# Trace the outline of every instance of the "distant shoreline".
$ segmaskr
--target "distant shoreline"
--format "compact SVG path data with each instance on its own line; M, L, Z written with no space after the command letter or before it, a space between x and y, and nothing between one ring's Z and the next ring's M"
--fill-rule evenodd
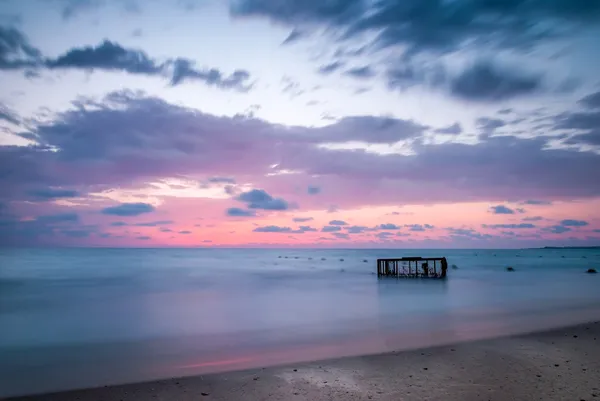
M600 246L569 246L563 247L549 246L545 246L547 247L537 248L527 248L530 249L572 249L576 250L587 249L600 249Z

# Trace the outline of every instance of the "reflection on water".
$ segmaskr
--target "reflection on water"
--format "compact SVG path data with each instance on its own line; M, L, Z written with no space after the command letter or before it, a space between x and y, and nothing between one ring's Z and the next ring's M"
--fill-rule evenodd
M176 250L74 249L70 250L1 250L0 260L0 396L56 390L226 370L311 359L376 352L463 340L599 319L598 277L584 274L591 262L600 260L592 250L463 251L275 250ZM450 264L458 264L459 270L450 270L448 281L379 279L374 275L376 258L418 254L448 257ZM517 271L508 274L503 267L513 265Z

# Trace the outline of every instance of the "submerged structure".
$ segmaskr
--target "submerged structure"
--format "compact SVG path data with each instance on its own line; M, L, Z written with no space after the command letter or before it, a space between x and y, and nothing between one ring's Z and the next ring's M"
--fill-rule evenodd
M445 257L439 258L405 257L401 258L387 259L377 259L377 273L378 277L389 276L387 277L410 278L445 278L447 274L448 264Z

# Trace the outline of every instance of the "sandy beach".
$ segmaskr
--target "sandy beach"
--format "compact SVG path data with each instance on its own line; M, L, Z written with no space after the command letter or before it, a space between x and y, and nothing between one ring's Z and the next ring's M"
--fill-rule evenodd
M231 401L244 400L521 400L585 400L600 399L600 322L544 332L423 349L265 368L83 390L18 398L12 400L75 401L117 400L121 401L162 400L166 401L209 400Z

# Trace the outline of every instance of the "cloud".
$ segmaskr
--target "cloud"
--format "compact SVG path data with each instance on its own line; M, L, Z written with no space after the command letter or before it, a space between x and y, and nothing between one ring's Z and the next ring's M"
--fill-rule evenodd
M179 231L178 233L183 235L187 235L192 234L192 232L188 230L181 230L183 231Z
M345 65L344 64L344 63L340 61L336 61L329 64L324 65L320 67L319 66L318 72L323 75L328 75L338 70Z
M411 121L385 117L366 116L347 118L323 127L284 127L251 117L235 118L219 117L171 104L159 99L124 91L111 93L102 100L79 101L73 108L56 114L52 119L34 122L18 134L38 142L33 147L0 146L0 186L0 201L24 201L31 197L26 193L33 188L67 188L75 190L84 198L88 193L109 188L142 186L161 177L213 177L216 172L225 177L243 177L263 191L244 199L244 206L254 203L281 210L289 209L290 203L269 194L280 190L273 177L266 178L275 163L278 169L297 172L294 177L304 189L318 175L320 185L328 188L327 204L344 209L362 205L421 203L424 195L418 188L427 187L428 202L488 201L492 199L526 199L585 198L600 196L600 182L589 172L600 170L600 158L597 154L564 148L549 148L545 137L539 136L526 139L507 136L484 136L470 144L454 142L432 143L424 141L428 128ZM397 154L387 145L402 140L410 140L410 154ZM346 149L348 142L371 144L370 149ZM277 155L272 151L274 142L278 147Z
M254 232L269 233L291 233L296 232L289 227L283 227L271 225L268 226L258 227L253 230Z
M526 223L522 223L518 224L495 224L487 225L485 224L481 225L485 228L500 229L526 229L535 228L536 226L532 224Z
M595 93L586 96L579 101L580 104L587 108L592 109L600 109L600 91Z
M600 98L598 92L583 98L578 102L583 105L592 110L569 112L564 112L550 118L550 122L554 131L562 132L566 131L574 133L564 142L567 144L582 144L596 146L600 146L600 107L596 106L597 98Z
M297 217L292 219L294 220L292 221L297 222L306 222L314 220L314 218L310 217L303 218Z
M297 29L293 29L290 33L282 43L282 45L288 45L296 42L300 39L306 36L305 32L301 31Z
M196 68L194 61L183 58L177 58L158 61L152 58L142 50L126 48L116 42L105 40L96 46L75 47L69 50L55 58L44 58L39 50L29 44L25 36L16 29L0 27L0 69L6 69L47 68L51 70L58 69L73 69L115 71L120 71L140 75L168 77L172 85L177 85L185 81L195 80L222 89L230 89L245 92L251 89L251 85L247 83L251 77L249 72L241 69L235 70L230 76L226 76L216 68L202 69Z
M492 213L495 214L514 214L515 212L514 210L507 207L503 205L496 205L498 206L493 206L490 208Z
M227 216L238 217L249 217L257 215L255 214L257 213L253 210L248 210L235 207L231 207L233 208L229 208L225 211Z
M33 196L35 198L42 200L50 200L64 198L73 198L78 196L78 192L74 190L60 189L44 188L37 189L28 191L29 195Z
M540 221L544 219L543 217L539 216L534 216L530 217L527 217L523 218L523 221Z
M340 220L332 220L327 224L334 226L344 226L348 224L344 221Z
M196 69L193 61L179 58L171 61L165 64L165 68L172 66L172 73L171 84L175 86L190 80L199 80L211 86L215 86L222 89L233 89L242 92L246 92L251 89L251 85L246 83L250 78L250 72L243 70L236 70L230 75L225 77L222 72L214 68L202 70Z
M332 235L339 239L350 239L349 235L345 233L333 232Z
M315 195L321 192L321 188L317 186L309 185L307 189L308 194L313 195Z
M454 96L468 100L477 101L501 101L515 97L534 93L541 90L542 84L542 79L541 75L529 74L524 73L521 69L515 68L511 69L501 68L489 62L481 62L475 64L461 72L461 74L454 78L451 83L451 92Z
M10 109L4 104L0 101L0 121L2 120L6 121L15 125L20 125L21 122L19 117L15 112ZM1 57L1 53L0 52L0 57Z
M435 227L433 225L427 224L422 225L420 224L412 224L410 225L405 225L405 227L408 227L410 231L419 232L420 232L432 229Z
M528 205L551 205L552 203L551 201L543 200L527 200L521 203Z
M454 124L447 127L437 129L434 131L435 133L457 135L462 133L463 132L462 127L459 123L454 123Z
M108 207L101 210L102 214L108 215L123 216L137 216L143 214L152 212L155 210L153 206L149 204L143 203L124 203L117 206Z
M372 230L367 227L363 226L348 226L350 227L346 227L347 232L351 234L358 234L363 233L367 231L371 231Z
M460 0L452 1L390 0L371 2L361 0L307 1L282 0L278 1L252 0L239 0L231 3L231 13L235 16L262 16L279 23L294 26L323 26L341 40L350 40L363 35L373 33L375 37L372 47L378 49L389 47L407 48L406 53L435 52L441 53L457 51L468 44L490 48L526 48L570 34L600 21L600 6L597 2L561 0L536 0L480 1ZM541 31L540 24L545 28Z
M48 215L43 215L36 217L35 221L49 224L55 223L74 222L78 222L79 218L78 214L74 213L60 213L56 214Z
M241 193L237 198L237 200L247 203L248 208L252 209L273 210L288 210L289 206L288 202L283 199L279 198L274 198L265 191L261 189L254 189L247 192Z
M567 220L562 220L560 223L560 225L570 227L581 227L589 225L590 224L586 221L569 219L565 219Z
M54 59L47 60L46 64L50 69L63 68L114 70L123 71L133 74L160 75L163 71L163 65L159 64L145 53L140 50L127 49L116 43L105 39L101 44L95 47L89 46L71 49Z
M341 228L340 226L336 226L328 225L330 226L326 226L322 227L321 232L336 232L341 230Z
M149 236L139 236L137 237L136 238L136 239L141 240L149 240L152 238Z
M385 230L397 230L401 229L401 227L397 225L391 223L387 223L385 224L381 224L377 227L380 229Z
M209 177L207 181L211 183L217 183L234 184L236 183L235 179L230 177L220 177L217 176L213 177Z
M0 26L0 70L22 69L35 66L41 61L41 52L30 44L27 38L16 28Z
M374 77L376 74L372 67L367 65L368 66L357 67L349 69L344 72L344 74L358 79L368 79Z
M154 227L158 226L169 225L174 224L174 221L170 220L163 220L159 221L155 221L139 223L136 223L135 226L146 227Z
M560 225L556 225L554 226L548 227L543 230L548 232L556 234L560 234L571 231L572 230L571 228Z
M127 223L120 221L116 221L118 222L114 222L110 224L111 226L118 227L127 226Z
M447 229L451 238L459 239L463 239L486 240L493 238L493 236L489 234L483 234L476 231L472 229L460 228L456 228L450 227L445 229Z

